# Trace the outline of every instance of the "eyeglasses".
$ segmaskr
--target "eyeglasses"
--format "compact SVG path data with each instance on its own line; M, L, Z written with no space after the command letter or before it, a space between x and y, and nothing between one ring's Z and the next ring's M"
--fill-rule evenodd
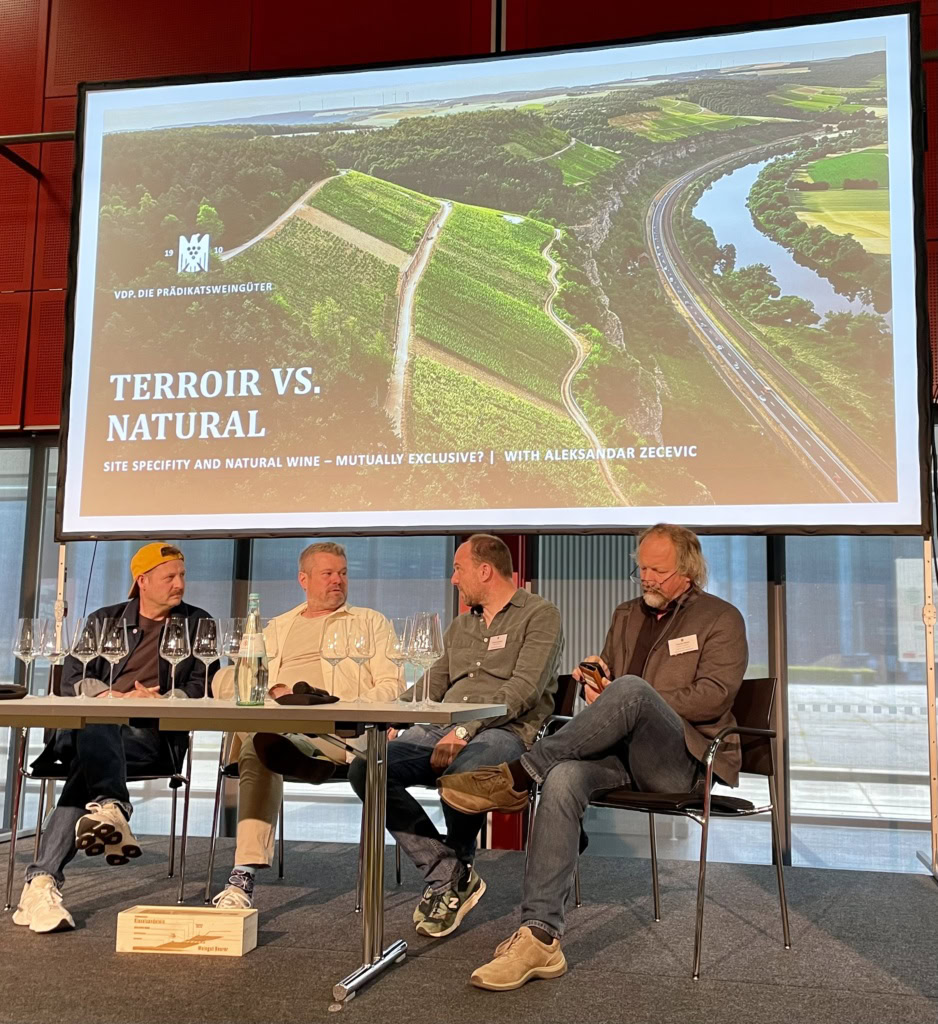
M661 575L658 571L636 565L629 574L629 579L634 582L641 583L643 574L657 585L661 586L677 574L677 569L666 575Z

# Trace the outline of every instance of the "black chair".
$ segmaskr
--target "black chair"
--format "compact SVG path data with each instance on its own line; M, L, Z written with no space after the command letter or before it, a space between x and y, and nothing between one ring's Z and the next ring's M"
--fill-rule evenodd
M541 726L536 737L535 742L554 733L571 719L579 685L571 674L558 675L558 685L554 697L554 711ZM529 849L537 803L540 795L540 785L533 785L530 790L527 813L525 848L525 863Z
M660 921L660 908L655 827L655 814L689 817L702 827L696 909L695 942L692 979L699 978L704 910L707 843L710 818L736 818L770 812L774 853L785 949L791 947L777 814L773 743L776 733L772 726L776 680L768 678L744 680L731 709L738 725L722 729L712 741L704 759L706 773L702 786L690 793L647 793L621 787L597 795L590 802L591 806L637 811L648 814L655 921ZM767 777L770 804L758 807L741 798L712 794L714 758L726 736L735 735L741 736L742 764L740 772ZM578 865L575 876L576 905L580 907L579 870Z
M177 902L183 903L185 876L188 820L191 782L192 736L190 731L185 749L170 742L163 744L163 757L153 763L128 763L128 783L166 779L172 792L170 843L168 861L168 877L173 877L175 872L175 847L178 789L184 787L182 830L180 842L180 881ZM29 743L29 727L20 729L19 755L14 780L10 846L7 869L5 910L11 910L17 833L22 796L27 780L39 780L40 786L34 848L34 858L39 852L47 788L66 779L65 766L53 757L47 747L30 767L25 766ZM50 682L53 694L61 697L61 666L53 666ZM48 745L54 735L54 729L45 729L44 740Z

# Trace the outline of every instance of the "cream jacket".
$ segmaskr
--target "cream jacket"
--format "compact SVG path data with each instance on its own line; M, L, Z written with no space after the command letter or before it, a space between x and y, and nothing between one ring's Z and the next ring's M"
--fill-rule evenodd
M386 646L390 625L384 615L372 609L345 605L325 617L324 630L332 620L342 617L351 619L354 615L369 622L374 639L375 653L372 658L361 666L361 700L372 702L386 702L394 700L404 689L402 671L387 658ZM323 660L321 668L324 688L344 701L359 700L359 669L357 664L348 659L333 667ZM285 643L294 621L307 607L305 602L271 620L266 630L276 632L277 654L268 660L269 690L276 686Z

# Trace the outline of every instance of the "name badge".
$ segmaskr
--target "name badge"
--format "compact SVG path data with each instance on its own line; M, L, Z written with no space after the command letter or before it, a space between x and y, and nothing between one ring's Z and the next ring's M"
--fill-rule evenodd
M488 650L491 651L497 650L505 648L507 640L507 633L495 636L490 636L488 643Z
M698 642L696 634L686 636L669 640L668 644L669 648L669 652L671 656L698 650Z

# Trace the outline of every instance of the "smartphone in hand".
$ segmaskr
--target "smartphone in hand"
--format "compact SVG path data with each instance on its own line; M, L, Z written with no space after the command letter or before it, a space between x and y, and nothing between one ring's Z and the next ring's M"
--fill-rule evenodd
M583 685L592 685L594 689L599 690L603 688L607 681L599 665L593 662L581 662L578 666L583 677L582 681Z

